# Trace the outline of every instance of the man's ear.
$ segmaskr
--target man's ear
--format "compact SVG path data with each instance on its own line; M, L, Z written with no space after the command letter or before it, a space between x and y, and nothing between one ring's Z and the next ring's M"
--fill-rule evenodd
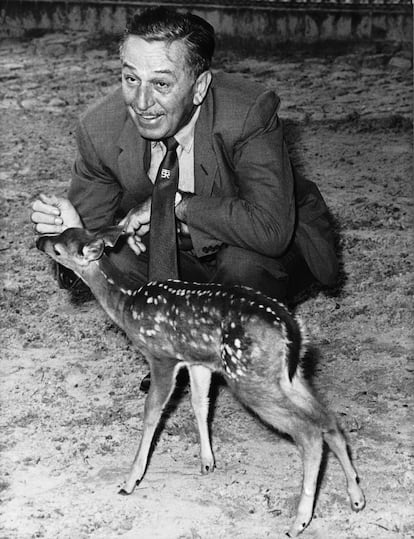
M193 98L193 104L197 106L202 103L206 95L212 79L212 73L209 71L205 71L199 75L195 83L195 90Z
M95 234L95 238L103 240L105 246L113 248L116 244L121 236L126 234L122 227L118 226L111 226L101 229Z
M97 260L103 255L105 246L103 239L97 239L91 241L83 246L82 250L82 254L84 258L88 263L92 261Z

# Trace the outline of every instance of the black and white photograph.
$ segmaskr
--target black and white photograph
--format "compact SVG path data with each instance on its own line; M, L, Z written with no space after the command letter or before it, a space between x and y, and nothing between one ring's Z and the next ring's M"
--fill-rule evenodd
M163 0L1 0L0 5L0 195L1 199L0 506L0 539L280 539L414 539L413 316L413 5L411 0Z

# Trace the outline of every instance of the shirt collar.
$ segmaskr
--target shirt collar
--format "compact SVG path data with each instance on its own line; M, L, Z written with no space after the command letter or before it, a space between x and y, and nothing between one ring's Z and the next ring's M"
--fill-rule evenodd
M195 112L188 123L179 130L174 136L177 141L182 149L188 153L192 150L194 139L194 134L195 126L199 116L200 112L200 107L198 106ZM150 146L153 148L160 144L160 141L153 141Z

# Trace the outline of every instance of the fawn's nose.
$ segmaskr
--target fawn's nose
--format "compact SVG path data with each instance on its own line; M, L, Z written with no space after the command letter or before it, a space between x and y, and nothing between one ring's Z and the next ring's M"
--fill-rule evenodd
M45 237L43 236L39 236L36 241L36 246L38 250L44 251L45 239Z

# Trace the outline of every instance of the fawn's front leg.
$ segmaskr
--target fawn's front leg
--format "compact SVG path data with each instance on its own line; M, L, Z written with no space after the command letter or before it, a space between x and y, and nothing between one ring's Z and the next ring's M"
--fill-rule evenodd
M191 397L192 405L197 421L199 433L201 450L201 473L206 474L212 472L215 466L214 457L212 452L208 426L209 400L209 393L212 373L211 370L201 365L190 365L189 372L191 384Z
M141 481L147 467L148 457L151 445L155 432L160 420L162 412L169 400L174 388L176 375L178 371L176 362L170 360L165 362L158 360L154 360L150 362L151 370L151 383L148 396L145 402L143 431L141 441L132 466L129 476L121 487L118 493L124 495L132 493L136 485Z

